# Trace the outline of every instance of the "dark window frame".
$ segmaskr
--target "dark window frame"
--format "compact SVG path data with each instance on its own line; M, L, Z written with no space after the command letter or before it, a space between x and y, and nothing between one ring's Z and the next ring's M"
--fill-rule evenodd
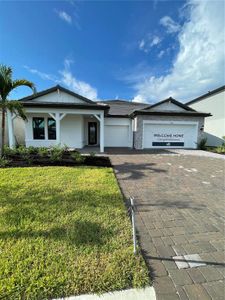
M32 120L33 137L34 140L45 140L45 118L43 117L33 117ZM38 119L40 122L39 127L34 126L34 125L38 125L37 124ZM40 127L40 126L42 123L43 121L43 127Z
M48 136L48 140L56 140L56 120L52 118L47 118L47 126ZM49 123L49 121L53 121L54 125L52 127ZM52 134L51 132L52 129Z

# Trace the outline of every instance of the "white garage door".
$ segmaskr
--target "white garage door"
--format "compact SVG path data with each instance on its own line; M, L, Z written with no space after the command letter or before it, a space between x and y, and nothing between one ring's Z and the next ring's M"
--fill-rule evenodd
M129 147L129 126L127 125L105 125L104 131L105 133L105 147Z
M197 148L197 124L189 123L182 124L160 123L155 124L153 123L146 123L144 125L143 144L143 148Z

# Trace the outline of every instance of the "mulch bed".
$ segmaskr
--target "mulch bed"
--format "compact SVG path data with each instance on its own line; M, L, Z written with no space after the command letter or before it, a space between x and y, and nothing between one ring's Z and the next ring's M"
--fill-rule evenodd
M30 154L28 158L27 159L22 157L22 156L17 154L8 156L9 163L7 167L19 167L46 166L76 166L80 165L104 167L111 167L111 163L109 158L105 156L84 156L85 158L84 162L80 163L76 162L71 156L69 153L64 153L61 159L59 160L52 160L48 157L40 157L40 155L34 154Z

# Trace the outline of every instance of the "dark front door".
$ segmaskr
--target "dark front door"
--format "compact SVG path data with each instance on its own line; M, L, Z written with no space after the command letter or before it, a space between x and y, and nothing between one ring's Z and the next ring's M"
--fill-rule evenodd
M97 123L95 122L88 122L88 143L89 145L93 145L97 144Z

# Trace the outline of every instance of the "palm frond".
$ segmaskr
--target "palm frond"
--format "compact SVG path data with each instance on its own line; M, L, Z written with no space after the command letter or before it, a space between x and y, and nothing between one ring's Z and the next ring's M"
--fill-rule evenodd
M12 68L8 66L4 65L0 65L0 93L1 99L2 101L6 100L7 97L11 90L12 86Z
M1 64L0 67L0 76L7 78L12 78L12 68L9 66L8 66Z
M24 120L25 120L27 119L26 114L24 108L20 102L15 100L7 101L5 103L5 108L7 108L10 112L15 114L15 115L19 116Z
M14 80L12 83L12 89L14 89L21 86L26 86L32 89L33 93L36 93L36 89L34 83L32 83L32 82L25 79L16 79L18 80Z

